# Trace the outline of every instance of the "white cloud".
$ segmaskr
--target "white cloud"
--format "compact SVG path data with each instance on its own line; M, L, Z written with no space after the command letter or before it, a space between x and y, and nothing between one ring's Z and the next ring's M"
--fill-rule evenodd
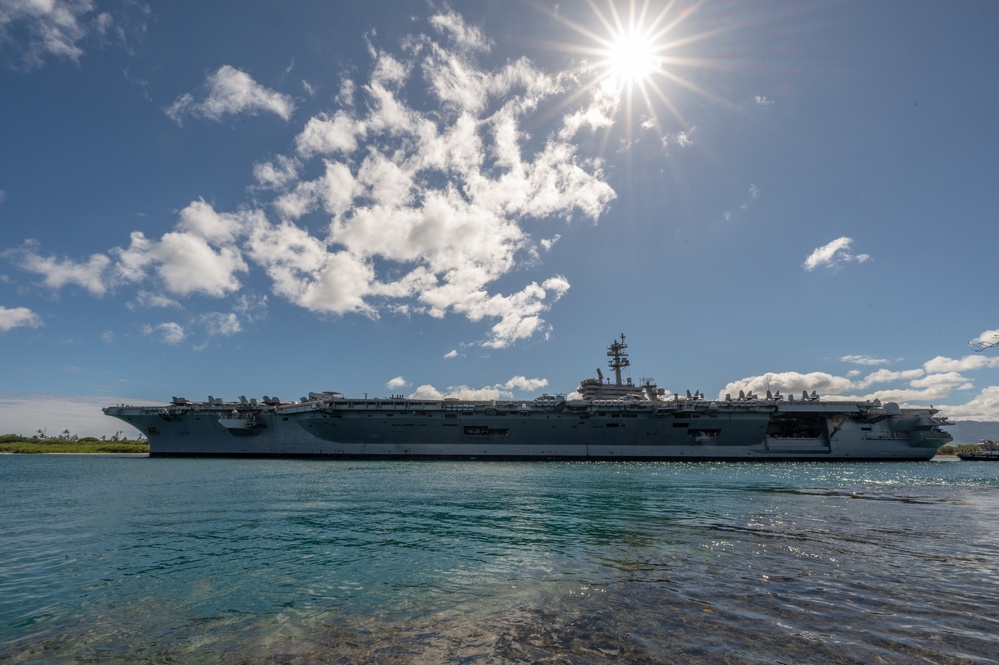
M758 107L764 108L768 108L772 106L775 102L765 96L761 95L756 95L753 100L754 104Z
M297 179L299 164L295 159L280 155L273 160L274 161L255 164L253 170L254 176L258 182L258 187L276 190L283 190Z
M615 195L603 180L598 164L578 159L573 145L549 139L532 155L524 155L526 137L519 128L524 113L536 105L536 98L555 91L550 78L522 59L495 72L483 71L463 56L423 38L414 41L425 56L421 61L402 61L372 48L375 62L370 82L361 88L371 101L359 114L349 108L311 118L294 143L301 159L323 157L326 169L318 179L300 182L274 202L284 224L257 229L249 256L264 265L280 294L314 311L377 313L376 300L416 298L416 309L439 318L453 311L474 320L497 318L485 344L500 347L545 328L540 315L569 288L565 278L553 277L509 295L490 293L488 286L517 265L519 251L531 249L518 221L525 217L571 216L574 211L596 218ZM451 116L412 110L396 93L417 68ZM329 236L322 241L289 222L320 209L333 216ZM476 31L460 26L454 13L436 19L435 26L461 38L465 46L486 47L487 43L474 37ZM492 115L480 115L493 102L501 104ZM355 86L344 84L352 103ZM390 271L377 271L374 265L392 266Z
M143 39L150 13L147 4L138 2L114 3L114 17L107 11L95 13L96 0L0 0L0 51L11 56L18 66L29 69L43 66L48 58L58 58L78 63L85 54L85 48L93 45L104 47L113 43L130 52L130 41Z
M115 269L118 277L124 281L135 282L144 280L152 269L156 273L165 289L173 295L182 296L197 294L219 297L238 290L241 284L235 275L249 270L235 241L243 237L254 224L259 224L260 216L252 212L233 214L218 213L208 204L200 200L193 202L180 212L177 230L166 234L159 241L147 239L142 232L132 232L129 248L117 248L112 252L117 258Z
M938 401L950 394L951 390L964 390L972 388L973 384L957 371L941 372L930 372L925 369L918 368L907 370L895 371L880 369L869 374L859 381L822 372L807 373L789 372L769 373L729 383L719 394L720 399L727 393L734 396L741 390L761 395L768 390L794 396L804 391L845 399L896 401ZM863 391L875 384L900 383L906 387L891 387L871 392L852 394L856 391Z
M555 234L552 238L548 239L542 239L539 243L544 251L550 252L555 244L561 239L561 234Z
M210 312L199 315L196 320L204 326L209 336L230 336L242 331L242 326L235 312L222 313L224 312Z
M165 109L166 114L179 124L188 116L218 121L226 116L243 114L254 115L263 112L272 113L288 121L296 107L291 97L263 87L248 74L229 65L224 65L208 76L205 82L206 94L204 98L198 101L191 93L183 93L172 105Z
M428 400L438 400L443 399L443 394L431 385L425 384L418 387L409 397L413 399Z
M358 138L362 138L365 128L349 114L343 111L339 111L331 116L323 114L310 118L305 127L295 140L297 153L306 158L319 154L323 155L344 154L353 152L357 147Z
M326 254L321 269L304 283L296 302L312 311L339 314L352 312L376 316L376 310L365 301L366 296L373 294L375 277L373 266L349 252L338 252L333 254Z
M930 373L961 372L985 368L992 368L999 367L999 356L969 355L959 359L953 359L941 356L937 356L922 365L926 371Z
M114 269L119 279L129 282L135 282L143 280L147 275L147 269L151 262L148 253L153 244L141 231L135 231L130 234L130 245L127 249L117 248L111 252L117 259Z
M888 364L890 361L886 359L873 358L868 355L846 355L839 358L843 362L861 365L877 365Z
M930 374L922 378L913 379L909 385L914 388L921 389L940 389L944 390L957 389L969 389L974 386L970 381L958 372L948 372L944 373ZM912 370L917 372L920 370Z
M326 251L325 244L304 230L290 223L283 223L275 226L264 224L254 228L247 245L247 253L250 258L264 268L271 279L276 293L294 302L299 302L305 290L309 276L320 272L326 263Z
M341 84L341 87L335 98L336 103L346 107L353 107L356 90L356 85L352 79L344 78Z
M314 180L300 182L290 191L285 192L275 200L274 206L282 219L292 221L320 209L334 216L339 216L350 210L355 198L365 191L346 164L327 161L322 175Z
M245 224L244 220L238 215L218 213L202 199L191 203L180 212L180 219L177 225L179 231L196 235L213 244L231 243Z
M47 287L58 290L68 285L79 285L95 296L103 296L109 288L105 273L112 260L104 254L93 254L86 262L77 262L67 258L61 259L51 256L42 256L33 250L37 243L29 242L22 249L5 251L4 255L13 258L21 268L44 276L43 283Z
M999 421L999 386L990 386L985 388L975 397L963 405L949 406L940 406L942 414L953 420Z
M613 119L619 108L620 99L618 95L609 91L598 90L596 95L588 105L565 116L562 127L559 134L559 138L564 141L570 140L578 134L580 130L587 128L592 132L610 127L614 124Z
M41 317L30 309L25 307L20 307L8 308L0 305L0 333L4 333L19 327L27 327L36 328L44 325Z
M913 385L915 385L915 379L922 377L925 373L923 369L918 369L898 371L892 371L885 369L881 369L867 375L863 380L854 382L853 388L858 389L865 389L871 385L878 383L888 383L894 381L907 380L911 380Z
M387 382L386 387L390 390L394 390L405 387L409 385L407 381L401 376L397 376Z
M890 388L875 391L861 395L854 395L844 394L837 396L837 399L848 400L879 400L883 402L894 401L904 406L916 403L937 403L948 396L953 386L946 384L936 384L921 388Z
M839 394L851 388L853 384L849 379L822 372L813 372L805 374L797 372L780 372L745 378L727 384L719 393L719 398L723 399L726 394L736 397L741 389L747 393L765 394L768 389L774 392L779 391L786 395L792 395L799 394L803 391L810 393L814 391L819 394Z
M672 145L683 148L689 147L694 144L693 135L697 127L692 127L686 131L678 131L662 135L662 145L664 149Z
M425 384L418 387L409 397L416 399L438 400L448 398L468 400L513 400L515 391L534 392L548 385L548 381L544 379L531 379L521 376L515 376L506 382L480 388L473 388L463 385L450 387L443 392L431 385Z
M531 379L521 376L515 376L506 382L495 386L474 390L465 387L453 388L449 389L451 395L458 396L467 399L477 399L476 394L490 395L487 399L513 399L514 395L513 391L534 392L548 385L548 381L544 379Z
M181 304L176 300L161 294L144 290L140 290L134 303L130 303L130 307L138 306L152 308L180 308Z
M519 390L529 392L540 390L548 385L547 379L529 379L519 375L510 379L503 385L504 389L511 390Z
M149 335L159 334L162 342L173 345L181 342L186 338L186 334L182 326L175 322L164 322L154 326L148 324L143 327L144 334Z
M492 41L485 36L480 29L466 24L460 15L452 11L431 17L430 24L440 32L449 34L456 44L465 49L475 51L489 51L492 46Z
M238 297L233 307L233 312L239 316L244 321L250 323L261 321L267 318L268 314L268 295L256 296L244 294Z
M853 254L850 249L854 239L847 237L841 237L825 245L814 250L807 258L803 264L805 270L812 271L819 267L838 269L843 263L850 262L862 263L870 260L870 256L866 254Z
M449 387L443 397L465 400L477 400L488 401L509 399L512 398L512 393L497 387L472 388L462 385Z
M740 390L762 395L769 389L796 398L803 390L809 393L813 391L830 400L858 401L869 400L892 401L904 406L924 407L932 404L953 420L999 420L999 387L991 386L982 390L979 395L964 405L940 406L956 391L967 391L974 388L974 382L961 372L999 367L997 362L974 361L983 356L969 356L959 361L940 357L924 363L923 367L897 371L879 369L858 380L817 372L803 374L795 372L769 373L746 378L729 383L718 395L723 399L726 393L736 396ZM866 390L876 384L891 384L873 391ZM853 371L850 376L856 377L860 373Z
M76 62L84 54L80 42L88 35L87 16L93 12L93 0L40 0L12 1L0 2L0 45L9 44L12 40L9 32L22 26L27 34L27 43L14 45L23 50L24 63L29 67L41 66L47 56L65 58Z
M153 265L164 287L171 293L178 296L201 294L218 297L237 290L241 285L234 274L248 270L237 248L229 246L216 250L204 239L194 234L175 232L164 235L160 241L149 241L139 232L135 232L129 249L119 251L121 265L144 268Z
M456 349L453 349L447 353L443 356L445 360L446 359L452 359L457 357L458 353Z
M94 22L94 30L96 34L102 38L107 38L111 32L114 26L114 20L110 14L106 12L101 12L96 18Z
M482 68L473 56L492 47L480 32L448 9L431 19L431 26L447 38L442 44L425 35L404 39L400 57L371 47L371 72L367 82L344 81L339 96L341 107L308 119L290 147L294 154L254 165L254 196L270 189L275 198L228 214L200 199L181 210L174 228L158 237L146 231L133 231L128 246L117 248L84 264L51 260L41 267L54 288L73 280L100 294L107 285L141 285L137 304L160 307L194 295L230 296L244 289L242 276L259 267L270 277L272 292L305 309L322 314L379 316L384 312L462 317L489 325L480 343L496 349L549 330L544 315L571 287L561 275L522 276L517 284L509 275L539 266L539 247L549 252L559 235L535 243L525 230L556 219L566 224L578 217L598 219L617 196L604 177L601 160L583 156L570 140L578 128L575 112L553 117L545 98L563 96L587 103L574 89L593 90L577 78L554 78L524 58L493 69ZM176 120L192 115L216 119L231 113L270 111L288 119L293 107L289 99L260 87L246 74L226 65L209 77L204 100L183 96L169 111ZM405 94L415 87L430 93L430 102L411 107ZM599 92L589 106L610 113L614 106Z
M245 324L261 320L267 316L267 297L255 298L244 294L236 298L231 311L210 311L188 316L184 325L174 322L143 326L142 331L145 335L156 336L165 343L175 344L198 337L199 341L192 347L198 351L206 349L215 339L231 337L244 331Z

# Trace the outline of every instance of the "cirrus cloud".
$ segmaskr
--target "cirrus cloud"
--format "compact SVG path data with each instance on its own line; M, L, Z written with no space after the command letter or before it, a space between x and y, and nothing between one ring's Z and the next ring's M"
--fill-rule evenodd
M106 30L111 16L105 13L94 16L94 3L90 0L50 0L45 2L0 2L0 45L13 45L20 53L27 68L41 67L47 57L63 58L77 62L84 53L81 43L93 30ZM13 29L23 28L27 39L17 43L12 36Z

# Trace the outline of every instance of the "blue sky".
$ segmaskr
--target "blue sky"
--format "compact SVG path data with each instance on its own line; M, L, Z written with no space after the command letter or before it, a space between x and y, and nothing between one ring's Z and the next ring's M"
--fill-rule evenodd
M237 12L224 3L78 0L0 0L0 431L109 434L122 426L98 412L101 405L266 394L292 400L312 390L338 390L354 396L445 395L524 398L571 390L606 363L605 346L621 333L628 335L634 380L650 376L669 391L701 390L707 395L771 388L941 407L952 419L999 420L999 352L974 353L968 340L999 338L995 285L999 79L999 4L992 2L534 2L241 2Z

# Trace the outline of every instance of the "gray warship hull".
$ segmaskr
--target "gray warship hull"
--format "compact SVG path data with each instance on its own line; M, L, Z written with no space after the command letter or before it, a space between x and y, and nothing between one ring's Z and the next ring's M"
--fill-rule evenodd
M732 403L703 401L687 404L564 402L560 404L332 399L281 405L246 405L242 403L201 403L153 407L107 406L104 413L127 422L149 436L151 456L511 459L634 460L926 460L950 439L930 410L894 410L891 405L882 406L849 402Z
M769 394L763 399L741 393L737 399L706 401L699 393L668 397L649 380L640 386L622 378L622 369L629 366L624 334L607 348L615 380L604 380L602 373L582 381L574 398L545 395L532 401L426 400L398 397L383 399L349 399L335 392L313 393L292 404L265 397L262 403L242 398L233 403L210 397L207 402L193 403L180 397L161 407L118 405L103 411L137 428L149 438L151 456L285 457L429 459L673 460L927 460L951 437L939 428L947 423L932 409L901 409L895 403L820 401L814 394L797 400Z

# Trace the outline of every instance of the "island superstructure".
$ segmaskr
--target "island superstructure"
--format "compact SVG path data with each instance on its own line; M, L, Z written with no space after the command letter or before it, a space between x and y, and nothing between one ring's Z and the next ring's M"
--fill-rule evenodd
M621 372L630 365L624 334L608 346L608 365L615 376L605 379L598 368L597 377L584 379L573 395L543 395L531 400L486 400L347 397L338 392L312 392L295 403L269 397L228 401L210 396L204 403L175 397L166 406L108 406L102 411L137 428L150 439L150 456L508 459L627 460L927 460L952 437L940 427L949 424L931 408L901 408L895 402L826 400L804 392L800 398L768 393L765 397L745 393L709 401L698 391L685 395L668 394L649 378L636 385Z

